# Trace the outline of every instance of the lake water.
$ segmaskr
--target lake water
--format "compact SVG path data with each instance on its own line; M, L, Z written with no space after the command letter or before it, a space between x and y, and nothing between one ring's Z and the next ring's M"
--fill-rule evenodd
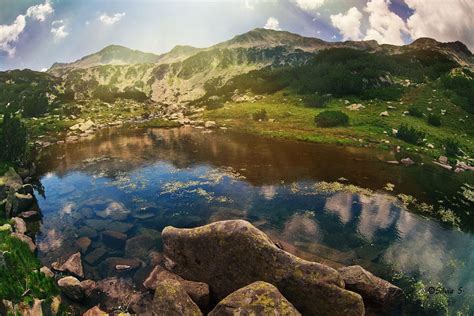
M458 175L430 165L406 167L387 164L394 157L389 153L357 148L347 148L271 139L228 131L181 128L177 129L110 129L77 143L50 147L43 151L38 165L45 198L38 196L39 204L44 216L37 237L40 260L46 265L79 250L76 240L87 235L93 242L84 253L86 276L95 279L117 274L132 277L138 284L148 272L153 252L161 250L160 232L165 226L194 227L218 220L233 219L246 219L281 243L284 248L304 258L318 260L334 265L360 264L374 273L387 278L398 272L415 276L430 285L440 285L452 290L450 306L454 310L474 300L474 244L472 216L465 216L473 204L463 200L459 193L462 183L473 183L473 175L467 173ZM399 193L410 194L422 202L447 204L458 211L462 219L462 232L408 211L393 196ZM339 181L374 190L374 194L364 195L347 192L328 192L321 189L320 181ZM126 256L142 261L142 269L125 272L116 272L112 266ZM118 239L102 238L102 231L120 231ZM386 182L395 184L394 192L383 191ZM462 294L457 293L462 286Z

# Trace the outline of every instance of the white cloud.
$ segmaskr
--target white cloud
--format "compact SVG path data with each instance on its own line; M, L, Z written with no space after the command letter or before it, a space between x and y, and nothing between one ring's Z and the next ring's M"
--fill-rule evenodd
M409 33L405 23L398 15L390 11L389 7L390 1L388 0L370 0L364 10L369 14L369 26L366 33L365 40L375 40L380 43L400 45L404 44L402 33Z
M358 40L363 36L360 29L361 25L361 20L363 16L361 12L355 7L353 7L348 10L346 14L340 13L336 15L331 15L330 18L332 23L339 31L343 37L343 40Z
M58 21L53 21L51 25L51 32L53 35L55 41L59 41L64 38L68 36L69 34L65 29L65 24L63 20L56 20Z
M99 21L106 25L112 25L120 21L126 14L126 13L122 12L124 13L116 13L111 15L105 14L107 13L102 14L99 18Z
M14 22L9 25L0 25L0 51L6 52L10 57L14 56L15 52L15 47L12 46L18 39L19 36L23 31L26 25L26 20L24 15L18 15Z
M441 41L454 41L459 40L465 43L472 51L474 48L474 1L470 0L449 0L451 1L439 0L426 1L420 0L405 0L407 5L414 10L414 14L409 17L407 21L407 26L410 34L413 39L421 37L431 37Z
M54 10L51 5L49 1L47 1L43 4L36 5L28 8L27 11L26 15L35 19L42 22L45 21L46 17L54 12Z
M47 0L45 3L29 7L26 12L26 15L18 15L12 24L0 25L0 51L4 51L11 57L13 57L15 53L15 49L14 45L18 40L20 35L24 30L27 22L26 17L32 18L41 22L45 21L46 17L55 11Z
M326 0L292 0L297 6L306 11L313 11L317 9L323 5L325 1Z
M265 29L278 30L276 31L281 30L279 23L279 22L276 18L272 17L269 17L264 27Z

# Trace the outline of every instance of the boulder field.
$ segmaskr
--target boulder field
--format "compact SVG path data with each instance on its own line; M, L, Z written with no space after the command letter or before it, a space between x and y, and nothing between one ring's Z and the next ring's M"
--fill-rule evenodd
M168 226L162 232L164 251L155 262L150 264L149 273L140 287L136 287L130 280L114 277L97 281L81 280L81 253L73 254L64 264L52 270L63 272L57 283L66 297L89 309L83 315L100 315L105 312L112 313L120 306L127 306L127 312L139 314L162 315L335 315L395 314L402 313L404 295L401 289L358 266L343 267L336 270L323 264L304 260L281 249L264 233L245 220L228 220L190 229L181 229Z

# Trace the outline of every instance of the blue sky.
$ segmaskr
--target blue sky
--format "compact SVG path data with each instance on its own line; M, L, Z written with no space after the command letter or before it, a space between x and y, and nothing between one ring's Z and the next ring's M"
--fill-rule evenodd
M474 1L470 0L289 0L274 1L254 0L174 0L80 0L0 0L0 70L19 68L28 68L39 70L50 67L53 62L68 62L97 51L110 44L117 44L149 52L161 53L169 50L178 44L206 47L258 27L264 27L289 31L330 41L374 39L381 43L404 44L416 38L426 36L443 41L462 40L469 48L474 49Z

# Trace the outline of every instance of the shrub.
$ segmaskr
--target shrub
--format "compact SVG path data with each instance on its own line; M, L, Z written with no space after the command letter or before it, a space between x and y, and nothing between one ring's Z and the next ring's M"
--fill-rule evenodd
M460 146L458 141L454 139L446 139L444 143L445 151L446 156L451 157L457 157L460 152Z
M267 113L265 109L262 109L252 114L252 116L253 120L258 121L263 121L268 120L268 118Z
M397 138L398 138L412 144L418 144L422 142L424 137L425 137L425 133L417 130L415 128L411 127L410 127L406 124L402 124L399 128L397 134Z
M349 124L349 117L344 113L340 111L324 111L320 113L315 117L315 123L316 123L318 127L327 127L344 126Z
M441 117L439 115L435 114L430 114L428 117L427 121L430 125L438 127L441 126Z
M305 97L304 100L305 105L309 106L310 107L321 108L326 106L326 105L330 100L331 99L330 96L326 95L313 94Z
M14 162L20 162L24 157L26 152L27 146L27 133L25 127L18 117L14 116L7 112L4 116L3 121L1 127L2 131L1 132L0 145L2 149L1 154L1 158L7 161Z
M213 110L218 109L224 107L224 104L220 101L216 100L212 100L207 103L206 108L208 110Z
M417 107L413 105L410 105L408 109L408 113L410 116L417 117L419 118L423 116L423 114L419 107Z
M23 109L23 117L33 117L41 115L48 111L48 99L46 95L42 93L36 94L31 96L25 97L21 100L20 105Z
M385 101L396 101L400 99L404 91L403 87L400 85L392 85L392 86L367 89L362 92L362 97L366 99L377 99Z

